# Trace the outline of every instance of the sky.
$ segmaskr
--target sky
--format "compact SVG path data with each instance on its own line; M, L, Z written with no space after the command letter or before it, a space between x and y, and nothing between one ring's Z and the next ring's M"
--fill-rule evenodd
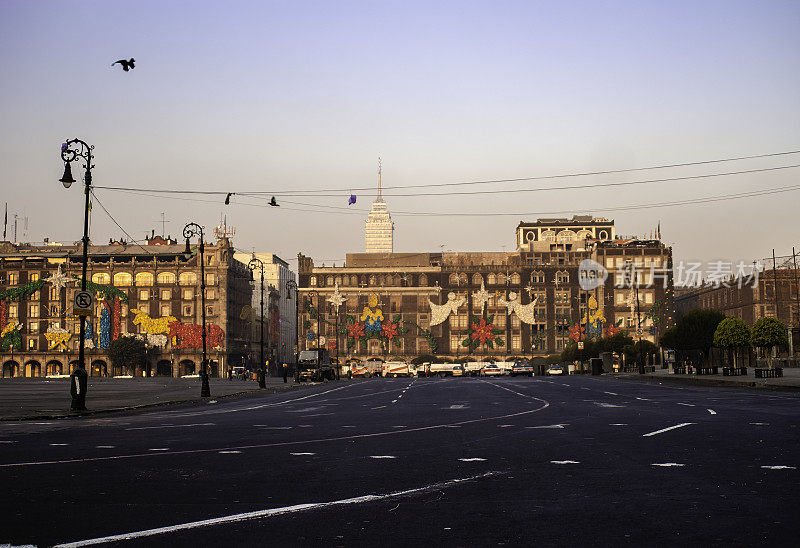
M94 145L92 236L94 243L127 237L104 210L136 241L152 231L177 236L187 222L198 222L211 234L223 215L235 230L234 245L244 251L273 252L290 261L301 252L321 264L341 264L346 253L364 251L364 222L376 189L378 156L382 162L383 194L395 221L395 251L512 251L518 222L587 213L615 219L618 234L648 236L660 221L663 240L673 246L676 261L750 261L800 248L796 209L800 190L710 203L609 210L800 185L799 168L626 186L460 195L451 192L519 190L692 176L798 165L800 154L637 172L447 187L406 187L649 167L800 150L800 3L793 1L524 1L379 1L5 1L0 2L0 149L0 208L7 201L12 240L14 214L18 214L18 240L74 242L83 234L83 196L79 184L63 189L60 143L75 136ZM223 195L132 193L99 188L104 187L264 194L260 197L234 195L227 207ZM136 68L126 73L113 60L135 57ZM358 196L355 206L346 204L351 191ZM281 207L266 205L273 194Z

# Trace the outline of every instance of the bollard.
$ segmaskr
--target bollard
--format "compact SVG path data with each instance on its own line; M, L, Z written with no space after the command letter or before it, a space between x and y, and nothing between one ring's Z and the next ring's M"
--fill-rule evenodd
M87 383L88 375L84 368L76 367L70 377L70 392L72 400L70 409L73 411L82 411L86 410L85 402L86 400Z

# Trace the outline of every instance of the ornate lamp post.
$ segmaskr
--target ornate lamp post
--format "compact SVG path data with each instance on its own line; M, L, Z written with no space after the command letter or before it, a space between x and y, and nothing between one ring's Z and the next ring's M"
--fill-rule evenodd
M339 308L348 300L339 291L338 282L335 286L335 291L327 300L333 307L335 311L335 343L337 366L337 380L340 375L341 365L339 362Z
M249 261L248 266L251 271L255 271L256 268L260 268L260 367L261 365L260 374L258 380L259 388L266 388L265 378L266 372L265 370L266 366L264 356L264 263L259 259L254 257Z
M203 228L196 223L190 222L184 228L183 235L186 239L186 247L184 252L187 257L191 256L190 242L190 238L194 236L199 236L199 244L201 275L201 295L202 317L202 360L200 376L201 378L201 397L210 397L210 392L209 379L207 369L207 349L205 287L206 283L204 271L204 235Z
M86 291L86 284L88 261L88 245L89 241L88 230L90 196L92 177L91 173L93 157L92 151L94 146L76 138L64 142L61 146L61 157L65 164L64 174L60 180L65 188L69 188L75 181L71 171L71 162L76 160L83 161L84 173L85 196L82 265L81 291ZM87 381L87 374L85 368L85 320L82 316L80 324L78 368L72 373L71 386L71 410L82 411L86 409L85 405Z

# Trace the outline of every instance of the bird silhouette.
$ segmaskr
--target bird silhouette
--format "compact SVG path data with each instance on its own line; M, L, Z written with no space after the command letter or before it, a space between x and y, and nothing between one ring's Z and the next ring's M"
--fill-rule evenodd
M135 62L134 58L130 58L132 59L126 60L122 59L114 62L111 66L113 66L118 63L122 65L123 70L127 72L131 69L135 68L134 62L135 64Z
M270 206L274 206L279 207L279 205L277 202L275 197L273 195L269 203Z

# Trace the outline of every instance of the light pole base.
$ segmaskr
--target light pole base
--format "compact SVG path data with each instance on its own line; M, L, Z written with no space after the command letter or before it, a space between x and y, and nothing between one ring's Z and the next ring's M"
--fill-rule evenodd
M201 397L210 397L211 395L210 393L209 376L207 373L201 373Z

